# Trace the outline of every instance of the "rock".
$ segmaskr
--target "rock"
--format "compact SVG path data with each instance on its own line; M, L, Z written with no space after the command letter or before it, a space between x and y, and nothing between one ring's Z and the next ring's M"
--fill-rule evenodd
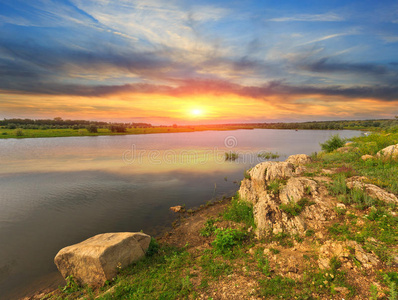
M355 249L355 253L354 255L357 260L362 264L362 266L369 269L378 264L379 261L377 257L373 254L372 253L368 253L363 249L361 245L354 241L347 241L346 244L350 247Z
M320 247L319 252L319 258L318 263L320 268L323 269L328 269L330 266L330 259L333 257L341 258L342 257L347 257L349 256L349 252L346 248L344 242L334 241L328 240Z
M352 147L341 147L335 150L338 152L343 153L347 153L351 151L352 149Z
M361 159L365 161L370 159L374 159L375 158L371 155L365 154L367 155L363 155L362 154Z
M388 203L394 203L398 204L398 198L393 194L386 191L375 185L371 184L364 183L363 181L367 179L368 178L364 177L355 176L347 179L346 182L348 188L351 189L355 188L363 190L371 197Z
M328 175L336 173L333 171L334 170L322 169L322 173L323 173Z
M174 212L179 212L183 210L183 206L177 205L179 206L176 206L170 207L170 210Z
M252 181L262 182L263 183L277 179L284 179L292 176L294 171L294 165L288 162L274 162L268 161L259 164L254 167L249 173Z
M338 203L337 202L336 207L342 209L346 209L346 205L342 203Z
M148 249L151 237L143 233L136 233L124 232L122 233L111 233L99 234L84 241L64 248L59 251L54 260L57 267L65 279L69 276L73 277L79 285L101 286L108 280L112 280L120 269L138 260L144 256L147 249Z
M263 199L267 200L266 199L267 195L266 187L268 182L278 179L284 179L293 176L294 172L294 167L291 163L283 162L271 162L269 161L258 164L249 171L250 179L245 179L241 182L241 186L239 192L241 198L245 200L254 204Z
M341 242L328 240L320 247L319 252L319 257L318 264L321 269L326 269L330 267L330 261L333 256L339 259L344 258L348 258L350 255L350 249L354 249L354 257L361 263L363 267L367 268L371 268L375 266L379 261L377 257L374 254L365 252L363 248L357 242L353 241Z
M347 142L343 145L345 146L349 146L353 144L353 142Z
M394 145L392 145L385 148L379 151L376 155L378 158L391 159L397 159L398 157L398 144Z
M304 165L311 162L311 158L308 155L304 154L298 154L296 155L292 155L287 158L286 162L291 163L295 166L297 167L298 166Z
M317 195L317 183L310 179L303 177L292 177L287 181L286 186L282 188L279 197L282 203L286 204L292 201L297 202L304 197L310 195Z
M307 172L307 168L303 166L300 166L296 167L295 171L295 175L296 175L300 176L306 172Z
M271 234L276 234L284 232L292 234L304 235L308 222L313 222L310 227L317 229L320 225L320 221L324 221L333 219L335 214L332 206L328 200L324 197L327 193L326 189L322 196L318 190L318 182L304 177L295 177L293 164L289 162L264 162L255 166L250 172L250 179L244 179L239 190L239 194L242 199L253 204L253 210L254 220L257 226L255 233L259 239ZM289 210L283 210L280 208L281 204L293 205L293 209L297 209L292 202L298 202L304 198L308 201L301 205L301 209L293 216ZM272 189L267 188L274 179L288 179L285 186L279 186L279 193Z

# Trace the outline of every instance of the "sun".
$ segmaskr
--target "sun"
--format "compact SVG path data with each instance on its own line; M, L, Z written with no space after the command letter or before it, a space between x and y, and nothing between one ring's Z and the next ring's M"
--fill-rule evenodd
M203 114L203 110L196 108L191 110L191 115L196 116L201 116Z

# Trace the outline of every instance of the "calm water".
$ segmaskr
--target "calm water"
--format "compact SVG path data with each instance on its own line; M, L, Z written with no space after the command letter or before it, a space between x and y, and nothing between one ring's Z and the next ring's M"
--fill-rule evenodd
M282 154L279 160L284 160L288 155L301 153L310 154L321 149L319 144L338 132L342 137L352 137L361 134L356 131L323 131L263 130L247 130L143 135L0 140L0 299L7 299L17 291L25 291L38 279L57 271L52 258L64 246L79 242L98 233L125 231L142 231L154 235L174 218L168 207L185 203L187 208L198 206L211 199L234 194L245 170L261 161L256 155L261 151L270 151ZM240 158L234 162L226 162L223 155L227 151L240 152Z

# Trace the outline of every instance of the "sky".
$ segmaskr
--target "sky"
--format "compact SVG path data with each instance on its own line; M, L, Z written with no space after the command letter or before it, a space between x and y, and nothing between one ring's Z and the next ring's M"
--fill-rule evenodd
M94 1L82 0L0 0L0 118L55 118L134 122L148 122L154 124L180 124L334 120L392 118L398 114L398 2L386 0L320 1L231 0L227 1L189 0L98 0Z

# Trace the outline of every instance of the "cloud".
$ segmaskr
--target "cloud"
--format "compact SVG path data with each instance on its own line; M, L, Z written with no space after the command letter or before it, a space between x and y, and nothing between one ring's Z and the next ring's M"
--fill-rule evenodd
M287 17L281 17L268 19L268 21L277 22L330 22L334 22L343 21L344 19L343 17L337 14L333 13L326 13L322 14L299 14Z
M17 89L14 93L61 95L100 97L115 95L154 94L165 95L182 98L198 95L234 95L268 101L268 97L275 96L282 96L293 97L314 95L344 97L354 99L377 99L383 101L398 101L398 86L394 85L376 86L354 86L348 87L335 85L325 86L303 85L298 86L276 81L260 86L245 86L226 81L218 80L178 80L179 85L175 86L137 83L138 84L110 85L103 85L89 86L74 84L40 84L33 86L28 86L24 89ZM328 101L329 98L317 98L317 101ZM347 101L343 99L334 99L334 101ZM285 102L289 102L289 98L285 98Z

